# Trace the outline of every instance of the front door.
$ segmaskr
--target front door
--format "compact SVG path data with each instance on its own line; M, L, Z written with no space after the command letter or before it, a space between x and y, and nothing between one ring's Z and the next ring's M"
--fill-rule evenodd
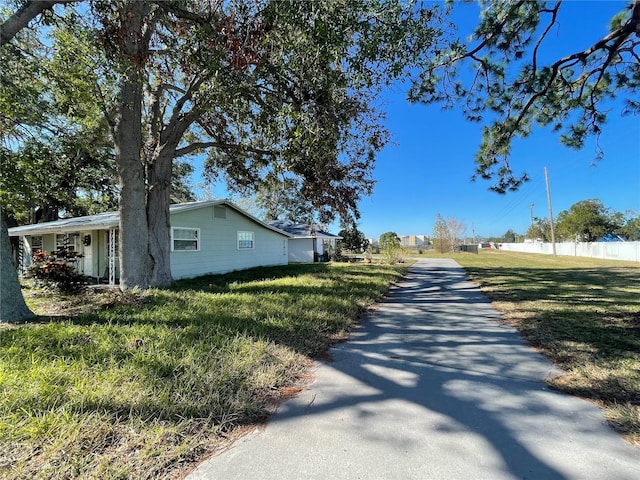
M89 276L93 276L93 260L92 256L93 248L93 236L91 232L83 232L80 237L82 246L82 270L83 274Z

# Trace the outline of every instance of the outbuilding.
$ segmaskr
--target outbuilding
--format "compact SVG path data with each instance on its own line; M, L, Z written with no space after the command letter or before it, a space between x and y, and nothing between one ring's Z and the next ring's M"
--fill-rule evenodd
M288 254L290 263L295 263L321 261L327 261L331 250L335 251L337 241L343 238L325 231L315 224L296 224L286 221L271 221L268 225L290 234L289 241Z

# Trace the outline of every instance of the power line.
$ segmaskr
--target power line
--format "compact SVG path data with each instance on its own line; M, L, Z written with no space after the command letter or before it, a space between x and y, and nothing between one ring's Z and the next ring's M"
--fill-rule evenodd
M520 195L512 197L512 200L505 206L503 210L496 218L496 220L501 220L506 217L511 215L516 209L520 207L525 203L530 201L534 194L537 189L539 182L534 180L533 182L529 183L525 189L520 191Z

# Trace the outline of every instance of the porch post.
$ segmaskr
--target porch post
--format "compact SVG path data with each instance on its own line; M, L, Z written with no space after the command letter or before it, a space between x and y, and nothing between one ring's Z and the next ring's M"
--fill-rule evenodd
M22 276L26 273L26 269L27 265L24 257L25 253L24 248L25 237L23 236L18 237L17 263L17 267L19 275Z
M117 254L116 253L116 229L112 228L109 231L109 239L108 246L109 244L108 253L108 275L109 285L115 285L115 275Z

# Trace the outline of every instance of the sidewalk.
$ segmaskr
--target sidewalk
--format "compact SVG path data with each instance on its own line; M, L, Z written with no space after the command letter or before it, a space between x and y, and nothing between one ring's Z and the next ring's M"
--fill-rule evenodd
M640 450L625 443L606 424L600 411L589 402L547 389L543 382L546 376L560 374L540 355L523 345L515 330L499 322L500 316L453 259L422 259L411 268L409 277L390 292L389 298L369 314L348 341L331 350L333 361L317 363L314 382L296 398L283 404L266 427L236 442L229 450L202 463L186 478L190 480L249 479L360 479L364 480L413 479L603 479L630 480L640 478Z

